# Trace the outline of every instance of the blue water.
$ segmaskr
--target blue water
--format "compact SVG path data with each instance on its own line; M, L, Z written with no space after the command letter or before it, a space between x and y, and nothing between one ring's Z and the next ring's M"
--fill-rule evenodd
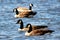
M58 0L0 0L0 40L60 40L60 1ZM56 31L50 34L51 35L46 34L42 36L33 36L27 37L23 34L25 34L25 32L20 32L16 30L19 28L19 25L17 24L16 23L18 19L22 19L24 23L24 26L26 26L26 24L30 23L34 25L48 25L48 29L50 29ZM12 12L13 9L19 6L26 7L28 8L28 6L31 2L32 3L34 4L33 9L33 10L38 12L37 13L33 18L16 18L14 17L15 13Z

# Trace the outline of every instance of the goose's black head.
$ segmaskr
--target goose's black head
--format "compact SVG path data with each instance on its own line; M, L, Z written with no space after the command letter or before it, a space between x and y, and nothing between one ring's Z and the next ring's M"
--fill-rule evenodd
M19 19L16 24L22 24L24 22L20 19Z
M32 10L33 3L32 5L30 2L29 9L30 10Z
M27 24L27 27L29 27L28 33L30 33L32 30L32 25L31 24Z
M13 12L16 12L16 15L20 14L19 13L16 7L15 9L14 7Z
M33 4L31 2L29 6L33 6Z
M25 28L23 26L23 21L20 19L19 19L16 24L20 24L20 29L21 29Z
M26 25L26 28L31 27L28 25L32 25L30 23Z

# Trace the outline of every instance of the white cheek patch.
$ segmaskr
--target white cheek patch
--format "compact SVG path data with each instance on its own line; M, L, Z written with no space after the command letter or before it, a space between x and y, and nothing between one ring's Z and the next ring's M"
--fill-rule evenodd
M30 25L27 26L30 27Z
M22 21L18 22L21 23L21 22Z
M32 4L29 5L32 6Z
M16 9L14 9L14 12L16 12Z

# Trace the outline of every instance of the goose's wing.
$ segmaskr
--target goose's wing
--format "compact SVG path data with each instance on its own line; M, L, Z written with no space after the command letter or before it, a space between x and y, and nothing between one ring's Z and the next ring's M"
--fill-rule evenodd
M32 25L33 30L38 29L47 28L49 26L45 26L41 25L43 26L39 25L41 26L37 25L37 26Z
M38 29L36 30L34 30L30 32L30 36L39 35L43 34L43 31L42 31Z
M17 10L19 11L30 10L28 8L24 7L17 7Z

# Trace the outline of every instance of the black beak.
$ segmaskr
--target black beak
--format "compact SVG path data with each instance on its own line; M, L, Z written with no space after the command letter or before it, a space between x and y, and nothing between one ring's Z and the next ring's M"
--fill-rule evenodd
M19 21L17 21L16 24L19 24Z
M13 11L14 13L14 8Z

